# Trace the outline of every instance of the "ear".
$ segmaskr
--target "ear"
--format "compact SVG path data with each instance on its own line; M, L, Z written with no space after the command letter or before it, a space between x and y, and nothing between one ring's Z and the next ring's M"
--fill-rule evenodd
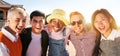
M9 24L10 20L11 19L7 19L7 23Z

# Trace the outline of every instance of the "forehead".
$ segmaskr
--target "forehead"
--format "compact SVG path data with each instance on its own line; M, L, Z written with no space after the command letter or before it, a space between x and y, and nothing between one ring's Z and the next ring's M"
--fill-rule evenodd
M98 14L97 14L95 18L101 18L106 17L104 14L100 13Z
M55 18L54 18L49 21L59 21L59 19Z
M108 17L101 13L100 13L96 15L94 21L102 20L105 19L109 20Z
M11 19L26 19L26 16L20 13L13 13L13 15Z
M71 16L71 19L69 20L74 21L83 20L83 17L80 15L75 15Z
M43 20L44 18L45 17L39 16L33 16L32 20Z

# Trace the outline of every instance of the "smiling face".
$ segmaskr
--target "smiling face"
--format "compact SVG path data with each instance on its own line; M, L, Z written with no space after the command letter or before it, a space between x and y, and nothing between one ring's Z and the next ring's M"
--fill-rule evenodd
M111 31L110 22L109 18L104 15L105 14L100 13L98 14L97 14L94 21L94 25L97 30L102 34L105 35L110 33Z
M65 25L61 20L57 19L52 19L50 22L50 26L51 26L53 31L57 32L61 30Z
M79 15L73 15L72 17L71 15L70 21L73 31L77 34L79 34L83 32L84 30L83 18Z
M25 28L26 22L26 16L22 15L24 14L18 13L14 13L13 15L15 16L11 16L13 17L7 19L8 25L14 32L19 33Z
M32 26L32 32L36 34L40 34L42 29L43 29L44 24L44 20L42 16L34 16L30 22L30 23Z

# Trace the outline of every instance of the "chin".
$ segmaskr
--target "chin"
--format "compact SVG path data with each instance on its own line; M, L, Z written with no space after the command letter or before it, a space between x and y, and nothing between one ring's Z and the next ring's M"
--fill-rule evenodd
M52 29L56 32L58 32L60 30L57 28Z
M101 32L99 33L104 34L106 32Z
M58 30L53 30L56 32L58 32Z
M18 31L15 33L21 33L21 31L18 32Z
M36 33L40 33L42 31L39 30L37 31L36 32Z
M22 31L18 30L14 32L19 33Z

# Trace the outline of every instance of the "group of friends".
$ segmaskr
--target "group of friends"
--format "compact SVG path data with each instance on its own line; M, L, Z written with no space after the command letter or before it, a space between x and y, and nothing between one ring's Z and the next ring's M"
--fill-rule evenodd
M65 48L70 45L70 42L73 46L75 50L74 55L71 56L119 56L120 54L120 31L119 31L114 18L109 12L107 9L102 8L97 10L93 12L91 19L91 25L90 27L86 26L86 24L83 14L78 11L74 11L70 13L69 18L69 23L67 20L65 15L65 11L62 9L54 9L52 13L48 16L46 17L44 13L38 10L31 12L30 17L30 23L31 27L26 27L26 21L28 17L27 12L22 8L12 8L8 10L7 16L7 20L6 25L1 28L0 35L0 56L70 56L69 49ZM45 24L46 21L49 24ZM69 48L72 50L73 48ZM89 28L91 29L88 29Z

